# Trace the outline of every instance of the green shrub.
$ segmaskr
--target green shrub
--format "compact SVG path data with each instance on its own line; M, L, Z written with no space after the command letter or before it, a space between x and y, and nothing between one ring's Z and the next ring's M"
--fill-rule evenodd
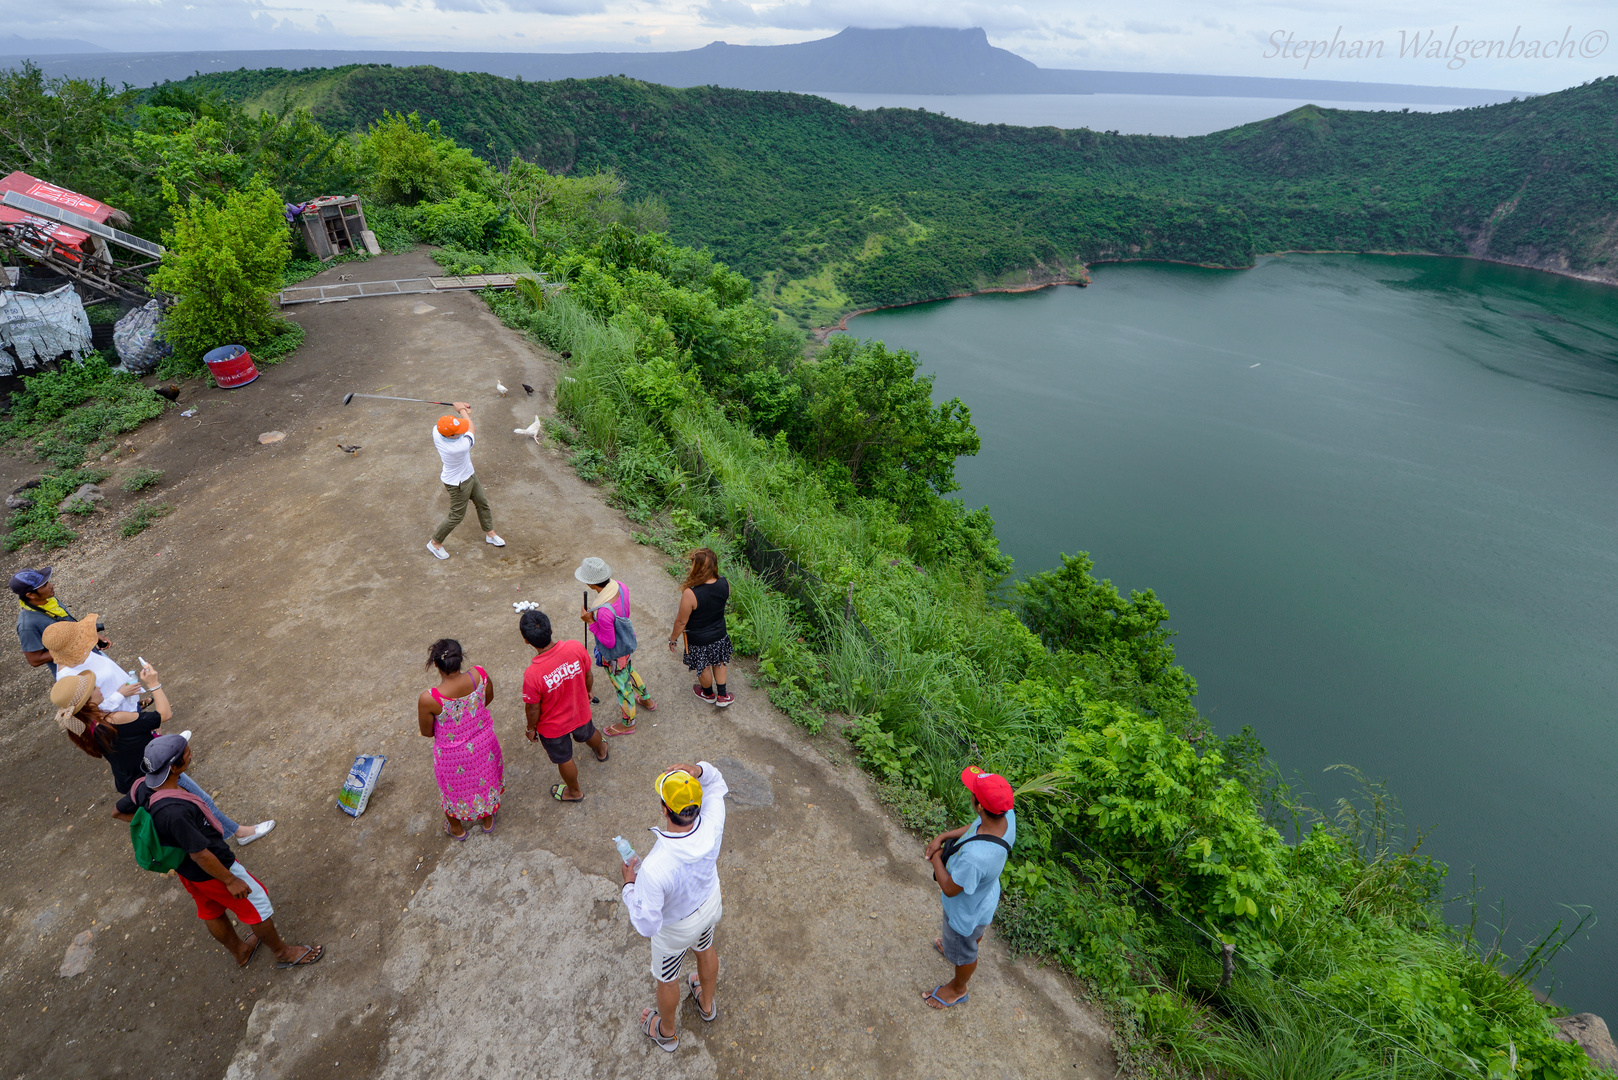
M140 467L133 472L122 482L121 486L124 491L130 493L137 493L160 482L164 474L162 470L148 467Z
M39 458L50 462L60 469L72 469L116 436L135 429L144 421L160 416L167 403L128 372L113 370L101 355L93 353L80 362L65 361L57 370L22 376L23 389L13 396L10 415L0 423L0 440L27 440Z
M139 534L159 519L172 512L173 507L165 503L153 504L143 500L121 519L121 535L125 538L131 538Z
M7 521L9 531L5 539L5 550L14 551L32 542L39 542L42 552L68 546L78 535L61 522L57 508L66 497L85 483L99 483L109 475L108 470L97 468L77 468L46 475L38 487L29 490L25 495L34 501L32 506L12 512Z
M290 258L289 232L280 195L256 175L246 188L229 191L218 204L194 194L187 205L173 207L174 228L163 235L169 251L152 278L153 285L179 297L163 318L163 334L180 356L193 361L212 348L236 343L252 350L274 335L276 318L269 299L282 287L284 270Z

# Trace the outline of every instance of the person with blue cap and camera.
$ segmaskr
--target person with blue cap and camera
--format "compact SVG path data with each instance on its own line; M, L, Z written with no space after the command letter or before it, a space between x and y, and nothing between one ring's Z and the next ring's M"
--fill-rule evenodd
M39 568L23 568L10 579L9 587L19 598L17 632L24 657L32 667L49 666L53 677L57 675L57 665L51 651L43 644L43 634L46 628L57 622L75 619L56 597L52 579L53 567L46 566ZM104 649L111 645L97 626L97 648Z

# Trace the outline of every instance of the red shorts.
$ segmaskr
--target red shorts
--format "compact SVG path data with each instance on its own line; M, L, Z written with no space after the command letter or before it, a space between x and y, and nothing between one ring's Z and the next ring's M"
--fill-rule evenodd
M211 878L203 882L195 882L183 877L179 878L196 903L198 918L205 921L221 918L227 910L234 913L243 924L255 925L273 916L273 908L266 890L238 861L229 868L236 877L249 885L251 892L245 897L232 896L224 882Z

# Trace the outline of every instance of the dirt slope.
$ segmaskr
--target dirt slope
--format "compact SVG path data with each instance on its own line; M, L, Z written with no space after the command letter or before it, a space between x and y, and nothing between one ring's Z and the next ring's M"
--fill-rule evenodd
M662 706L634 736L610 741L611 761L581 763L586 803L560 807L546 797L556 770L522 735L518 679L530 653L517 633L512 601L535 599L571 634L580 593L570 574L583 554L601 555L632 588L643 641L661 642L678 599L661 554L632 542L628 523L552 451L510 433L551 408L556 362L500 326L473 295L444 295L293 308L310 333L303 351L243 390L187 390L196 418L171 413L134 436L134 465L165 467L174 514L132 541L95 528L57 560L59 593L76 613L101 612L120 662L144 655L161 670L182 727L194 729L195 775L242 821L275 816L281 827L241 858L267 884L288 940L326 943L326 960L308 970L277 972L266 952L240 972L207 936L179 885L134 866L123 827L109 820L111 775L68 743L49 718L48 677L12 652L3 669L0 808L11 827L0 853L0 1009L8 1021L0 1068L5 1077L641 1077L947 1077L1101 1077L1113 1074L1106 1029L1062 977L1009 960L992 933L967 1007L935 1014L918 997L949 974L930 946L940 910L916 840L892 824L842 755L805 737L737 673L737 704L723 713L694 699L684 667L662 648L644 648L638 663ZM709 1027L684 1006L680 1052L664 1056L633 1025L651 996L647 949L617 902L616 832L646 850L657 807L649 785L661 765L704 758L722 768L735 794L726 839L720 1018ZM428 742L414 731L427 644L454 635L493 677L508 791L496 833L457 844L442 836ZM432 560L423 545L447 506L429 433L437 408L339 401L347 390L473 401L481 430L475 460L508 547L485 546L473 520L449 538L450 561ZM333 799L354 753L388 754L382 783L363 818L341 815ZM431 268L420 254L380 258L339 272L371 280L408 277ZM71 942L89 930L93 954L83 975L57 974ZM286 440L260 446L257 435L273 428ZM596 718L615 715L609 692Z

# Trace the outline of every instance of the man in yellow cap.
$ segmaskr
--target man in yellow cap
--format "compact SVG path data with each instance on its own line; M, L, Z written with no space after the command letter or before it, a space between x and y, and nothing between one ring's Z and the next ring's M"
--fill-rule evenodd
M721 890L716 865L722 843L728 787L719 770L705 760L695 765L676 764L659 776L655 785L664 819L663 826L651 828L658 838L642 863L623 866L623 899L634 929L651 940L651 970L656 986L656 1008L642 1011L641 1030L664 1050L672 1053L678 1046L676 1015L682 994L689 991L704 1022L718 1018L715 996L719 963L713 932L722 914ZM686 952L695 951L697 972L677 982Z

